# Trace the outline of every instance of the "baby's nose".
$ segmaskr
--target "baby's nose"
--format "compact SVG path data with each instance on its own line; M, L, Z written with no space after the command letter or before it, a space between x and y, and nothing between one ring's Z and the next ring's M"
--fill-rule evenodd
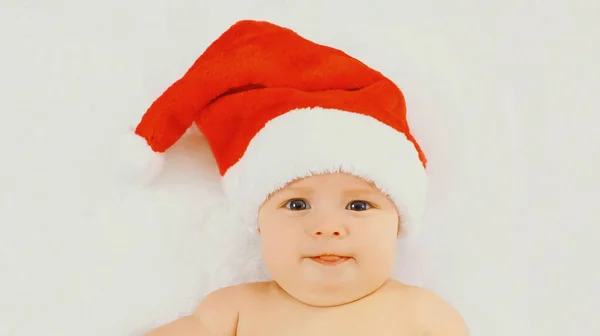
M316 236L329 235L334 236L338 236L342 235L340 233L341 230L335 230L330 233L322 230L323 231L315 231L314 235Z
M316 237L324 237L328 238L333 237L344 237L347 235L347 231L343 226L339 225L323 225L316 227L314 231L313 232L313 236Z

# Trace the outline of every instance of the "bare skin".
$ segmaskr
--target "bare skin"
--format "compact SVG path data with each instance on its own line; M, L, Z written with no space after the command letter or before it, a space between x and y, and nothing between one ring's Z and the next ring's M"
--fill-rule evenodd
M274 282L254 283L225 288L214 292L203 301L192 315L180 319L151 332L146 336L201 336L205 335L228 336L279 335L283 336L308 335L322 336L339 335L375 335L464 336L468 335L467 327L458 313L434 294L421 288L404 285L394 280L389 280L375 292L354 302L332 307L317 307L304 304L291 297Z
M259 336L330 335L392 335L467 336L468 332L464 321L454 308L427 290L402 284L389 278L394 261L396 239L402 228L397 209L393 202L373 185L355 176L340 173L308 177L294 182L273 194L261 207L258 218L264 260L273 277L273 281L223 288L208 295L200 304L194 313L150 332L147 336L224 335Z

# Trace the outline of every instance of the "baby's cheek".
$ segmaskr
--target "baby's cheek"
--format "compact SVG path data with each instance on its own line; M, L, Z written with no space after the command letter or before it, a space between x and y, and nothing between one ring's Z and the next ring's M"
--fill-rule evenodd
M384 259L393 256L395 253L397 242L397 238L393 232L388 233L372 231L365 231L358 235L361 238L356 241L356 247L360 252L361 254L373 259Z
M293 254L297 254L297 243L294 235L290 235L283 231L278 232L272 232L271 234L263 236L262 242L263 246L263 252L265 256L273 260L289 258Z

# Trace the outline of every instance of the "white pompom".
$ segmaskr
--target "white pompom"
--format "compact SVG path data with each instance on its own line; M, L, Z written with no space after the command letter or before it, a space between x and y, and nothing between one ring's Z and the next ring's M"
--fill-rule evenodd
M119 156L118 161L118 174L128 181L138 184L146 185L153 181L160 173L163 169L164 165L164 155L161 153L154 152L145 139L132 132L126 135L123 140L119 142L118 147Z

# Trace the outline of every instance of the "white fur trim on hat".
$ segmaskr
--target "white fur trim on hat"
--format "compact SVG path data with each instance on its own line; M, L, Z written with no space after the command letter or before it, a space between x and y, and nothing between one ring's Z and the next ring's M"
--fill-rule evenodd
M145 139L132 132L125 135L119 143L118 154L118 174L128 181L138 184L143 185L151 183L162 171L164 166L164 155L161 153L154 152Z
M243 157L224 174L222 183L225 192L230 200L243 209L244 217L251 225L255 225L258 210L269 195L295 179L321 173L344 171L372 182L395 202L403 219L402 235L407 236L414 235L425 207L427 188L427 175L414 146L404 134L373 118L361 114L331 109L313 108L293 110L270 121L256 135L250 143Z

